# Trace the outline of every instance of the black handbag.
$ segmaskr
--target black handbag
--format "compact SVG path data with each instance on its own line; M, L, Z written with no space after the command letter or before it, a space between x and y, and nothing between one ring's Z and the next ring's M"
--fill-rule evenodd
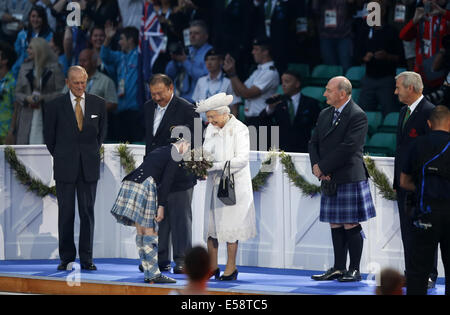
M220 200L226 205L234 205L236 204L236 200L234 180L234 175L231 175L230 170L230 161L226 161L221 177L218 189L217 197Z

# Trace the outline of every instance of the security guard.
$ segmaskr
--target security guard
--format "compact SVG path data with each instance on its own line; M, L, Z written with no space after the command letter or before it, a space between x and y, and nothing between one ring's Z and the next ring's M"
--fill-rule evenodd
M426 295L428 275L432 269L435 252L439 242L446 275L450 270L450 134L450 110L444 106L438 106L432 111L427 124L432 130L429 134L419 137L415 143L410 147L409 157L403 166L402 172L400 176L400 186L406 190L414 191L415 201L410 207L414 223L411 248L411 269L407 274L407 295ZM445 279L446 286L445 295L450 294L449 276Z

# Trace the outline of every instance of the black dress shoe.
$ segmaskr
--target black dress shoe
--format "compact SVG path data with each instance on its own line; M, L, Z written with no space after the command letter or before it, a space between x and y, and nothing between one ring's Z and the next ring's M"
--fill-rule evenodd
M96 271L97 269L97 267L92 263L81 263L81 269L86 270L92 271Z
M322 274L316 275L311 276L312 279L318 281L326 281L335 280L340 278L344 275L345 271L346 270L340 270L333 268L331 268Z
M72 268L73 262L62 262L58 265L57 270L60 271L69 271L73 270L73 266Z
M436 285L436 281L431 278L429 278L428 281L427 288L430 289L434 289Z
M344 275L337 280L340 282L354 282L361 281L362 279L359 271L358 270L350 269Z
M238 272L238 271L236 268L235 270L232 274L228 275L227 276L223 274L219 279L221 281L232 281L237 280Z
M220 268L218 268L213 271L211 271L210 276L210 278L214 276L214 277L217 281L220 277Z
M162 274L160 274L160 275L152 279L145 279L144 281L147 283L176 283L176 280L172 278L166 276Z
M173 273L176 274L184 274L185 270L184 266L180 265L176 265L173 269Z

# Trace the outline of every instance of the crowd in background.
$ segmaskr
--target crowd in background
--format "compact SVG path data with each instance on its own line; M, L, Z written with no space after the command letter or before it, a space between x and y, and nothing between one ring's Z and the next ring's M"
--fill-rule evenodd
M361 82L361 91L358 103L365 110L379 110L385 115L390 112L399 112L400 104L394 94L396 72L399 67L421 73L425 86L425 93L434 103L447 104L450 94L447 77L450 67L447 31L450 18L446 0L377 0L381 8L381 26L369 26L367 4L374 1L356 0L87 0L77 1L81 9L80 27L67 25L73 11L66 10L69 0L0 0L0 144L43 144L42 128L43 120L42 107L59 93L64 93L64 78L70 65L81 65L87 70L89 77L86 92L102 96L107 102L108 116L107 142L142 142L144 138L143 105L149 98L148 81L153 73L165 73L174 80L176 94L194 103L222 91L235 95L232 112L249 125L263 125L259 114L264 110L251 103L256 96L242 87L251 78L265 62L273 62L269 68L276 73L269 84L261 85L259 97L267 98L276 93L279 85L285 83L281 78L288 71L301 85L302 77L289 70L291 64L308 64L311 69L318 64L341 65L344 73L353 66L365 65L366 73ZM260 61L254 45L267 48L269 59ZM243 102L245 106L244 116L238 114Z

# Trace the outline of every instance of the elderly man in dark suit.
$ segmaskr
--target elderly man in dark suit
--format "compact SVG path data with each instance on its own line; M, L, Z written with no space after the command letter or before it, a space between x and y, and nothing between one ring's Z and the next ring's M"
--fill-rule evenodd
M400 185L400 174L408 154L410 145L419 136L427 134L430 130L427 121L434 107L434 105L426 100L422 94L424 86L421 77L418 73L405 71L399 74L396 78L396 88L395 93L398 97L400 102L406 105L400 111L397 129L397 137L395 161L394 174L394 188L397 192L397 198L399 213L401 233L404 251L405 267L407 275L410 263L410 243L413 224L411 216L407 214L405 207L405 202L407 197L407 193ZM437 277L437 256L436 256L434 269L430 275L429 286L433 287Z
M100 151L106 130L106 104L102 98L85 93L88 75L83 67L73 66L68 71L68 77L66 83L69 89L68 93L53 100L44 107L44 131L45 143L54 161L54 175L58 204L58 224L60 264L58 270L71 269L71 262L75 261L76 253L74 238L75 191L77 195L78 209L80 218L79 255L82 269L97 270L93 262L94 210L97 183L100 172Z
M291 152L308 153L308 143L311 137L311 132L315 125L320 111L318 101L301 93L301 77L297 72L290 70L286 70L281 77L283 94L277 102L278 94L271 98L273 102L269 99L265 102L270 102L261 113L259 117L262 125L279 127L279 141L280 149L286 152Z
M174 95L174 88L172 80L165 74L155 74L150 80L150 91L152 99L144 104L146 129L146 155L155 149L159 147L168 145L171 138L180 136L177 130L180 125L186 128L185 133L191 133L181 135L186 138L191 135L191 141L194 137L194 118L199 116L195 111L194 105L181 98ZM176 174L176 178L171 187L165 211L165 218L159 225L158 263L161 271L170 271L169 240L171 235L173 250L172 256L175 262L174 273L184 273L183 263L186 251L192 247L192 212L191 207L193 187L196 183L194 176L188 175L180 163Z
M366 114L351 98L352 85L346 77L334 77L328 83L324 94L330 106L320 112L317 124L309 145L310 158L313 172L316 177L322 181L322 191L320 211L320 221L330 223L334 254L334 266L323 274L312 276L312 279L319 281L337 279L342 282L361 281L359 268L363 247L363 233L360 223L376 216L368 182L368 173L363 160L363 148L368 128L368 122ZM347 247L350 257L350 265L347 272L346 268Z

